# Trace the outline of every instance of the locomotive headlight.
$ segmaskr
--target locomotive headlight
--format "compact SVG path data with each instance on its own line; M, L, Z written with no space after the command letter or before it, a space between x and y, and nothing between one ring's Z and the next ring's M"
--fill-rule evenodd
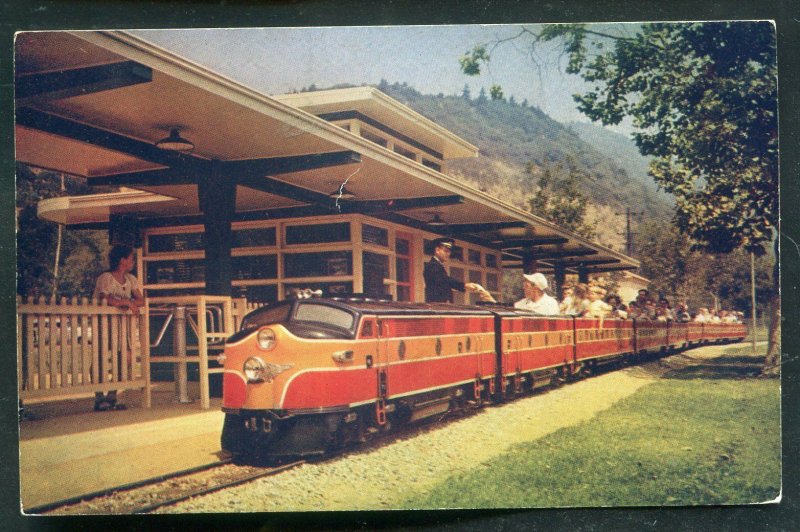
M275 347L276 343L276 336L273 330L268 328L265 328L258 331L257 338L259 347L264 350L270 350Z
M260 357L251 357L244 361L243 372L249 382L259 382L264 380L266 369L266 364Z

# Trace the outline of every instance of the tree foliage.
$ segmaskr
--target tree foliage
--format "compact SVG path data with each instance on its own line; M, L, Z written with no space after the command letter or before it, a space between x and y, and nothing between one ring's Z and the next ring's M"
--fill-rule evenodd
M34 171L24 165L18 165L16 188L17 226L17 293L24 296L50 296L56 283L59 296L91 296L97 276L107 268L106 261L108 234L104 231L80 230L64 230L58 280L54 276L54 268L57 234L57 225L37 218L37 205L40 200L65 195L84 194L89 191L82 179L64 175L64 191L60 190L62 175L45 171Z
M585 93L574 95L579 109L587 116L606 125L619 123L627 116L633 120L635 142L643 155L655 156L649 171L658 184L676 197L676 223L681 230L692 237L694 247L714 252L728 252L741 247L761 254L772 239L778 220L777 66L774 26L768 22L710 22L706 23L642 24L631 34L602 30L598 27L579 24L545 26L539 34L525 29L518 37L531 39L531 47L546 41L560 41L568 58L567 69L594 86ZM461 58L463 72L474 75L480 73L480 64L490 60L485 44Z
M725 254L713 254L692 249L692 241L674 226L655 223L645 223L640 226L637 242L641 264L641 273L651 281L650 287L655 293L671 299L688 302L690 308L712 307L717 301L721 308L741 310L751 316L750 253L742 249ZM757 303L760 313L764 312L773 294L771 261L775 258L765 255L756 259L756 283Z
M537 183L538 189L529 201L530 210L535 214L587 238L592 239L596 236L595 226L586 220L587 210L589 203L588 199L582 191L589 175L575 164L574 159L568 158L565 164L558 164L554 166L545 166L540 175ZM531 177L535 175L537 168L529 162L525 171Z

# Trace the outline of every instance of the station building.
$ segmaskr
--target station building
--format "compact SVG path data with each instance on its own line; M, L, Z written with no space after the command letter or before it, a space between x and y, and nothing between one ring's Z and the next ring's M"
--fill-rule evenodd
M455 239L449 275L485 286L499 301L503 270L511 268L552 274L557 294L567 273L587 281L589 274L637 269L638 261L568 231L512 204L473 188L449 172L450 160L479 157L477 147L376 89L363 87L268 96L153 44L138 34L123 31L23 32L16 39L16 158L27 165L85 177L90 186L115 187L116 191L43 200L37 208L40 218L75 229L108 229L112 243L129 243L139 249L137 273L149 298L162 304L201 295L264 304L291 296L294 289L321 289L328 295L360 294L402 301L424 302L423 269L435 239L444 235ZM68 334L55 328L30 331L35 324L69 322L37 320L45 312L59 313L57 300L48 306L21 308L29 328L20 332L20 379L23 396L42 396L46 388L71 386L85 392L94 388L89 363L36 342L44 334ZM143 382L149 386L149 315L141 325L148 341L141 342ZM476 295L456 294L454 303L473 303ZM81 356L100 356L85 344ZM77 344L65 338L49 345Z

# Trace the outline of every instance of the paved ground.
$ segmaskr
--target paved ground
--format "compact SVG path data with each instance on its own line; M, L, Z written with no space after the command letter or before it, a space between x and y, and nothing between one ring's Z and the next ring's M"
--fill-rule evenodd
M138 402L134 393L126 393L125 401L130 405L129 410L97 413L92 411L92 398L31 407L27 410L37 419L22 421L20 427L21 500L25 509L136 481L218 461L219 439L223 421L219 400L212 401L211 410L201 411L198 403L180 405L173 402L174 394L167 388L153 394L153 408L149 410L135 407Z

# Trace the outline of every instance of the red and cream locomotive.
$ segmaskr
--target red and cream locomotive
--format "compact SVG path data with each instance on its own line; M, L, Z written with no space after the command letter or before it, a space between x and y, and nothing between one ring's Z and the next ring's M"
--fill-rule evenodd
M704 324L537 316L521 310L498 306L468 306L382 302L362 299L288 299L249 313L242 322L241 330L227 340L224 353L223 408L225 415L221 447L234 454L268 458L293 457L321 454L348 443L362 441L397 424L409 423L452 410L505 400L551 383L588 373L597 366L712 341L742 340L747 332L742 324Z

